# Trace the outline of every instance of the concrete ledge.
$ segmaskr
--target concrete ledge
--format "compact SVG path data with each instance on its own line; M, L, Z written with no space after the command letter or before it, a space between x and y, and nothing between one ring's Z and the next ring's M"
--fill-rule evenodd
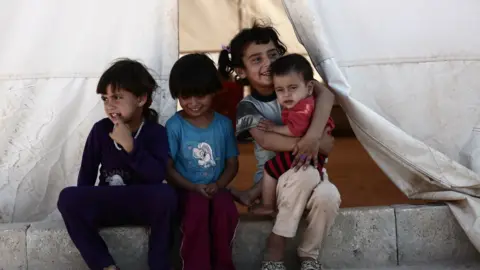
M445 261L455 261L464 263L468 261L480 261L480 255L470 241L454 217L449 208L445 205L432 205L428 206L395 206L397 229L398 257L400 265Z
M410 265L443 261L479 261L479 254L469 241L446 206L404 206L342 209L324 245L321 260L328 269L369 268L374 269L394 267L398 264L403 265ZM25 224L0 224L0 270L16 269L27 269L38 270L63 269L82 270L87 268L80 255L70 239L62 221L52 222L34 223L29 227ZM121 228L102 229L101 234L107 243L114 258L123 269L147 269L148 231L141 227ZM238 270L253 270L258 268L262 259L266 240L272 228L272 221L248 217L242 217L233 246L234 260ZM298 269L296 254L296 246L303 235L299 234L287 244L286 261L289 269ZM180 242L177 234L175 247L178 251ZM178 268L178 253L174 258Z
M27 270L26 242L26 234L29 224L14 223L16 224L0 224L0 269L10 270L8 269Z
M48 223L35 223L31 225L27 232L26 246L27 246L28 269L41 270L61 269L80 270L88 269L65 229L63 222L50 222ZM108 246L112 255L121 268L128 269L148 269L146 266L148 246L148 236L145 228L136 227L134 228L120 228L103 229L101 234Z
M331 231L326 241L321 258L322 263L331 268L340 267L366 267L393 266L397 265L397 255L396 238L394 209L390 207L376 207L374 208L357 208L345 209L339 214Z

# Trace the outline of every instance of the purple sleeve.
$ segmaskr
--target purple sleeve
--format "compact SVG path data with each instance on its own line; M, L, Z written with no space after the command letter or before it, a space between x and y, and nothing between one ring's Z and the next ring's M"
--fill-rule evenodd
M132 152L128 154L124 152L127 157L127 161L132 169L142 178L138 181L142 181L146 184L161 184L166 176L166 169L168 158L168 141L165 127L155 124L155 129L154 133L144 137L144 141L138 142L134 140L134 148Z
M98 172L98 168L100 164L101 154L101 150L98 135L98 124L95 124L89 134L85 145L80 169L77 182L77 186L94 186L97 179Z

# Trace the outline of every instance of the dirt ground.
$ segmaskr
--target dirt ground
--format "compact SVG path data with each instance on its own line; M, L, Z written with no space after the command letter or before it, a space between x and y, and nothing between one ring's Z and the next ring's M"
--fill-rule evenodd
M330 156L327 169L331 180L338 188L342 197L342 207L376 206L398 204L421 204L425 202L419 201L409 200L387 177L380 169L370 157L355 137L343 137L335 139L335 147ZM254 170L255 172L255 158L253 154L253 144L239 144L240 154L239 160L240 164L239 173L235 179L233 185L239 189L246 189L252 185ZM239 207L240 212L245 212L244 207Z

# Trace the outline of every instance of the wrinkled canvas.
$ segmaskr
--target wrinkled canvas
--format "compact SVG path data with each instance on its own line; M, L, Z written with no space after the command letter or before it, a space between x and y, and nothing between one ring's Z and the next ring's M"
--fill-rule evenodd
M459 1L451 0L421 0L393 1L371 0L283 0L285 7L295 29L297 37L307 50L318 71L337 95L337 100L345 110L356 136L375 161L403 193L413 199L420 199L446 201L461 225L475 246L480 251L480 84L480 37L478 27L480 23L480 2L472 0Z
M17 0L0 2L0 191L0 222L12 222L35 221L44 219L56 209L56 202L61 188L75 184L85 140L94 123L104 117L103 107L95 91L98 78L111 62L120 57L126 57L139 60L148 66L160 85L154 98L154 107L161 115L160 122L164 123L176 110L176 104L167 91L169 70L178 56L178 17L177 0L144 0L139 2L120 0L74 0L70 1L52 0L33 1Z

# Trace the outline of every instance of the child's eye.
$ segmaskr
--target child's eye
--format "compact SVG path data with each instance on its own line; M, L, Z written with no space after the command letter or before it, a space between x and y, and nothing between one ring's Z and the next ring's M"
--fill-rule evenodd
M116 95L115 95L114 98L115 100L119 100L123 97Z
M261 62L261 57L256 57L258 58L254 58L253 61L254 63L258 63Z
M279 57L279 56L278 52L272 52L271 54L270 52L269 58L275 60Z

